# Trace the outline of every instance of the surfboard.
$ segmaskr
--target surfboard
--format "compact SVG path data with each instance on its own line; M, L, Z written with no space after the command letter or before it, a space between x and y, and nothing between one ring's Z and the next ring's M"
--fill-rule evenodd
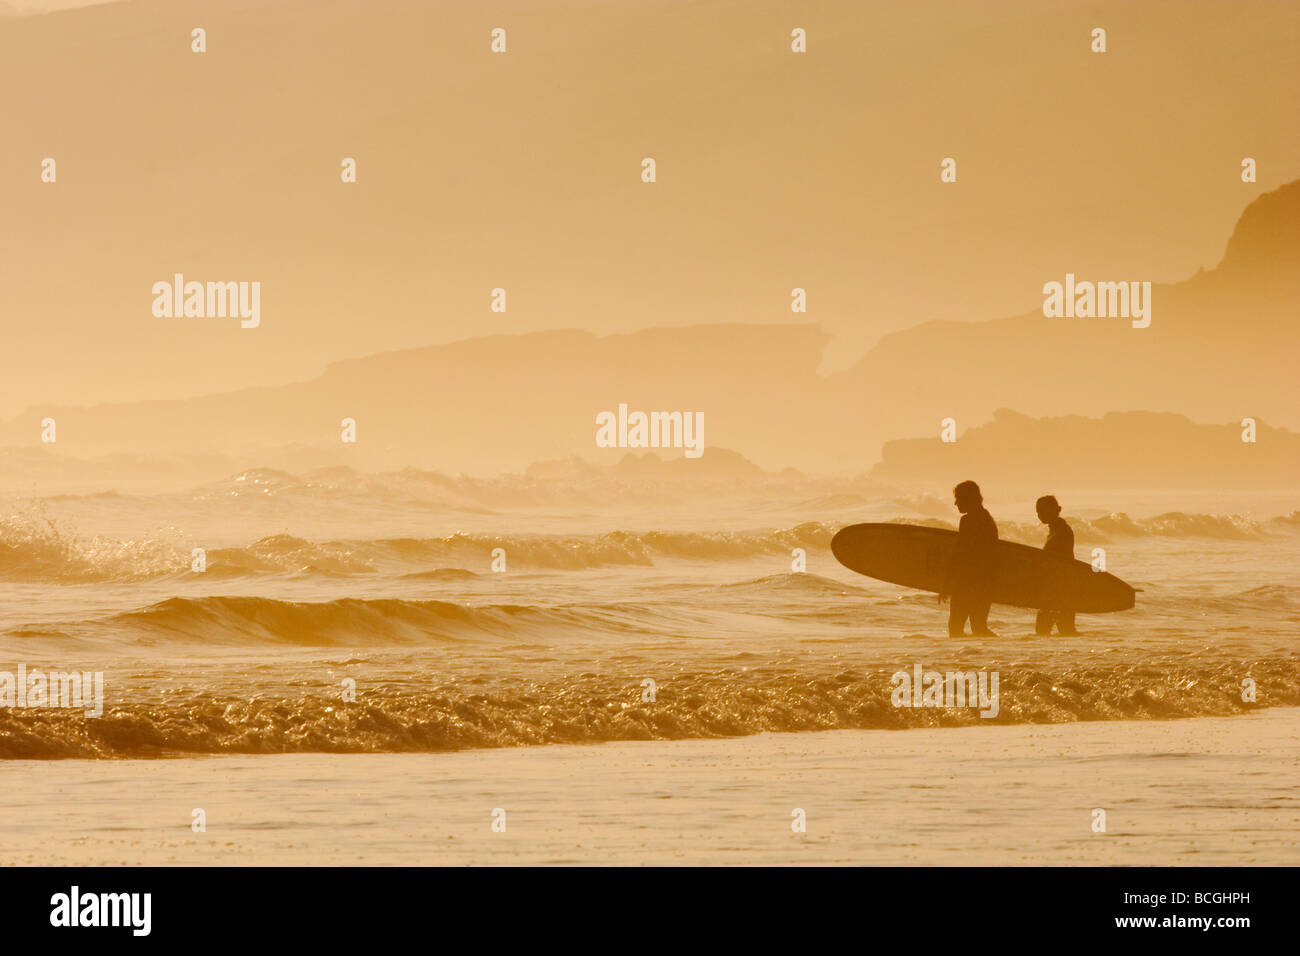
M1007 541L998 541L994 551L992 602L1019 607L1101 614L1135 607L1135 589L1110 573L1094 571L1086 562L1046 553L1039 549ZM832 538L831 547L837 561L855 572L893 584L938 593L943 588L957 540L956 531L893 523L862 523L843 528Z

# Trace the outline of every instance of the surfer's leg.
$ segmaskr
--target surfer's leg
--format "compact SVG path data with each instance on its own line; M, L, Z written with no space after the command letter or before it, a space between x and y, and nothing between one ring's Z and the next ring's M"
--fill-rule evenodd
M1046 610L1039 610L1036 616L1035 629L1035 633L1041 636L1050 634L1055 618L1053 612Z
M955 593L950 596L950 611L948 623L949 636L964 636L964 625L969 612L968 602L964 594Z
M987 618L991 608L991 601L982 598L972 602L970 615L972 634L980 636L997 636L989 629Z
M1077 636L1078 632L1075 625L1075 613L1072 611L1060 612L1055 616L1059 634L1066 636Z

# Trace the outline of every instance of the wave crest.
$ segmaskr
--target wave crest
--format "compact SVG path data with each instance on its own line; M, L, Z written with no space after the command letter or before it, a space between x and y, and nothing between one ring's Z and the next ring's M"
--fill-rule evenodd
M509 746L742 736L756 733L1040 723L1233 715L1257 708L1240 700L1240 663L1201 665L1149 662L1124 666L1001 667L998 716L981 719L978 709L894 707L890 671L845 669L813 675L786 668L729 668L680 672L658 684L654 701L644 700L639 676L586 674L548 681L461 682L434 686L425 691L394 691L360 681L356 703L341 703L335 689L296 697L190 695L188 699L169 698L166 704L108 706L101 718L88 719L72 711L0 709L0 757L159 757L177 753L432 752ZM1256 662L1246 671L1268 690L1270 705L1300 705L1300 661Z

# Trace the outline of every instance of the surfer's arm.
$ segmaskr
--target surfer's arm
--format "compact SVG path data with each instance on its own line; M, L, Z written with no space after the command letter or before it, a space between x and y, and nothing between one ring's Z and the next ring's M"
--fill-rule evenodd
M952 594L959 577L960 571L968 564L971 547L971 524L967 515L963 515L959 522L956 543L950 560L942 589L939 596L940 601Z

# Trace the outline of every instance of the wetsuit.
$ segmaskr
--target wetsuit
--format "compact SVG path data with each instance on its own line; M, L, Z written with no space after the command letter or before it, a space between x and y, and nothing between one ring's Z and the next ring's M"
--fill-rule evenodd
M958 539L949 576L948 588L951 595L949 626L950 636L963 636L965 621L969 618L973 633L987 632L993 586L994 552L998 539L997 526L990 513L981 505L961 517L958 529Z
M1042 549L1047 553L1056 555L1066 559L1074 559L1074 538L1073 531L1065 520L1058 515L1047 522L1049 535ZM1036 619L1036 632L1041 635L1050 634L1054 623L1061 634L1071 634L1075 632L1075 615L1073 611L1039 610Z

